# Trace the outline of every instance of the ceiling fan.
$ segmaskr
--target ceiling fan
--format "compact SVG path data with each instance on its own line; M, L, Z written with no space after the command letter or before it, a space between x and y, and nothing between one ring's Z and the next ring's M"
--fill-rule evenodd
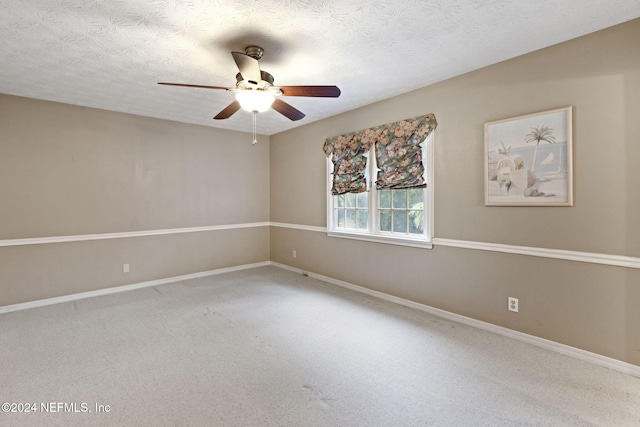
M258 46L252 45L245 48L245 53L239 52L231 52L234 60L240 72L236 76L236 86L231 88L215 86L159 82L158 84L165 85L227 90L235 93L235 100L213 118L217 120L229 118L241 108L254 114L254 125L256 113L266 111L271 108L293 121L301 120L306 115L278 97L283 96L316 97L325 97L336 98L340 96L341 92L337 86L274 86L274 77L269 73L260 69L258 61L264 55L264 49Z

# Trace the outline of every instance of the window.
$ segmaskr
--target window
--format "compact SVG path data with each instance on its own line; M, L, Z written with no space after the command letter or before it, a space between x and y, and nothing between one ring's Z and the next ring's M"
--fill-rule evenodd
M327 227L330 236L351 238L422 247L431 247L433 224L433 156L435 117L428 115L414 120L426 118L430 126L427 132L411 132L409 136L401 141L403 145L399 148L394 146L395 139L393 135L380 145L379 140L367 141L366 137L368 130L344 136L343 145L350 147L352 157L341 163L348 156L336 149L340 141L329 147L325 143L325 151L328 155L328 198ZM395 149L404 154L410 146L415 147L417 162L411 163L404 158L396 161L387 161L396 154L385 156L388 152ZM386 188L389 182L407 170L417 174L416 176L401 176L401 184L394 183L390 186L399 188ZM356 144L358 134L362 140L361 145ZM392 129L397 123L384 126ZM373 181L370 177L378 177ZM382 165L378 164L380 158Z

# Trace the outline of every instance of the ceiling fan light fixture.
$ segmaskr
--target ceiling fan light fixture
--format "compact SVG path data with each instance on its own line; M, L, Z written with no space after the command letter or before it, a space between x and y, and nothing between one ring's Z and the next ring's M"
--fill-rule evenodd
M322 85L286 86L274 87L274 77L269 73L260 69L258 62L264 52L262 48L252 45L245 48L245 53L239 52L231 52L239 71L236 75L236 88L193 84L158 82L164 85L226 90L235 93L235 100L212 118L216 120L228 119L240 109L253 113L254 123L257 113L266 111L271 108L278 113L293 121L301 120L306 115L281 99L280 96L336 98L342 93L337 86Z
M275 98L271 93L261 90L242 90L235 94L236 99L240 104L241 108L250 112L264 112L268 110L274 102Z

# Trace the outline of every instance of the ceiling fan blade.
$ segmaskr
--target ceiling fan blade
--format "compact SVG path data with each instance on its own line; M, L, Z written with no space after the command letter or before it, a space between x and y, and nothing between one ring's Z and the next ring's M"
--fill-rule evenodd
M240 104L236 99L213 118L217 120L224 119L226 119L230 117L236 112L240 109Z
M202 88L213 89L229 90L229 88L225 87L214 86L202 85L186 84L176 83L158 82L158 84L163 85L177 86L188 87Z
M335 98L339 97L341 93L340 89L336 86L277 86L282 92L282 96L292 96L315 97L330 97Z
M294 107L278 98L276 98L272 104L272 108L281 114L293 121L299 120L305 117L305 114L295 108Z
M244 80L257 85L262 81L258 60L244 53L238 52L232 52L233 57Z

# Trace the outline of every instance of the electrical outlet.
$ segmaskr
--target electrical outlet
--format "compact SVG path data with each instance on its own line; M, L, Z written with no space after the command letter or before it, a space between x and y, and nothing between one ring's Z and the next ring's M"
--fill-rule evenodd
M295 258L297 257L297 252L298 251L294 250L292 252L292 257Z
M130 271L130 265L128 264L123 264L123 265L122 269L123 273L129 273Z
M518 298L510 297L508 299L508 309L509 311L518 312L519 310L519 303Z

